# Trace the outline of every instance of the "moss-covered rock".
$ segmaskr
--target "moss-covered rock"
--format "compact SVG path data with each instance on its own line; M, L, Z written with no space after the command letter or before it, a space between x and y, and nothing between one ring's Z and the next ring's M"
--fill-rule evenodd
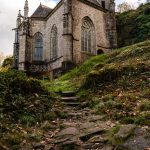
M122 144L126 139L127 141L127 137L128 138L133 134L136 127L136 125L130 124L129 125L125 125L121 126L117 133L115 134L114 135L112 140L112 144L115 145L117 145Z

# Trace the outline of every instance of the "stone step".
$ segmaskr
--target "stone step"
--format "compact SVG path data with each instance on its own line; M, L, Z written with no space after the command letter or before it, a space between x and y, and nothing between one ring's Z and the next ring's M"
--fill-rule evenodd
M76 91L63 91L61 94L62 97L72 97L76 96Z
M61 100L64 102L77 102L79 98L80 97L61 97Z
M100 127L94 127L90 128L87 128L85 133L84 131L79 137L81 141L87 141L93 136L95 136L99 134L99 135L105 131L106 130Z
M76 113L78 112L74 113L68 113L68 115L71 119L72 117L77 118L82 117L84 115L81 113Z
M81 104L78 102L63 102L64 105L66 105L74 107L79 106Z

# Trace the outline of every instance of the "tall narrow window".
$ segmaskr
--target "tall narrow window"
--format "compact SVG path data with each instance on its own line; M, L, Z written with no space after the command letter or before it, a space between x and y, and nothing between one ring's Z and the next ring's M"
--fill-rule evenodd
M34 37L34 60L37 61L42 61L43 59L43 38L41 33L36 33Z
M102 7L105 8L105 1L102 1Z
M56 25L53 25L51 32L50 41L50 58L52 59L56 59L57 58L58 44L57 28Z
M94 25L90 18L89 17L85 17L84 19L83 17L81 31L82 32L81 35L81 50L85 52L93 53L96 48L95 47L95 32Z

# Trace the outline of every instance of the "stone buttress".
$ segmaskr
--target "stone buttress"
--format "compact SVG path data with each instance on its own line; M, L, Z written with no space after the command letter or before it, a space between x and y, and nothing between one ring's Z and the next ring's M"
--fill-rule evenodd
M66 71L70 69L74 66L73 61L73 25L72 8L72 0L64 0L64 6L63 23L63 44L64 42L63 49L63 58L62 67L63 71Z

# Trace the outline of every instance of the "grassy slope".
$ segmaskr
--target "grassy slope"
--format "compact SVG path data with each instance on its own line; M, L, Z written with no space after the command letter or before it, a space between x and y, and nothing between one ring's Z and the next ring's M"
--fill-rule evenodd
M141 43L120 49L110 55L104 67L98 66L89 73L83 85L83 88L89 90L87 100L91 107L92 106L96 113L101 114L107 114L107 118L114 119L112 120L117 120L123 123L134 123L142 125L150 125L150 101L149 103L150 95L150 59L149 61L150 55L150 40L145 42Z
M136 10L134 10L122 13L117 15L117 26L118 42L118 46L121 47L127 45L131 45L131 44L143 41L147 39L150 39L150 3L147 4L143 5L142 5Z
M72 90L80 87L79 95L83 96L83 101L86 101L88 106L94 107L96 113L103 114L107 114L107 117L116 120L120 120L125 123L150 124L149 118L150 116L150 105L149 101L150 95L150 59L149 61L150 55L150 41L147 41L119 49L107 55L102 55L94 57L79 67L73 70L56 80L52 83L50 89L55 91L64 90ZM45 83L48 87L50 83Z
M105 63L106 59L107 61L108 56L104 54L105 55L101 55L94 57L87 61L82 65L72 70L68 73L55 80L55 81L51 83L46 81L42 81L44 85L45 85L50 89L48 90L58 92L60 91L75 90L80 87L87 75L90 71L92 71L93 68L100 63Z

